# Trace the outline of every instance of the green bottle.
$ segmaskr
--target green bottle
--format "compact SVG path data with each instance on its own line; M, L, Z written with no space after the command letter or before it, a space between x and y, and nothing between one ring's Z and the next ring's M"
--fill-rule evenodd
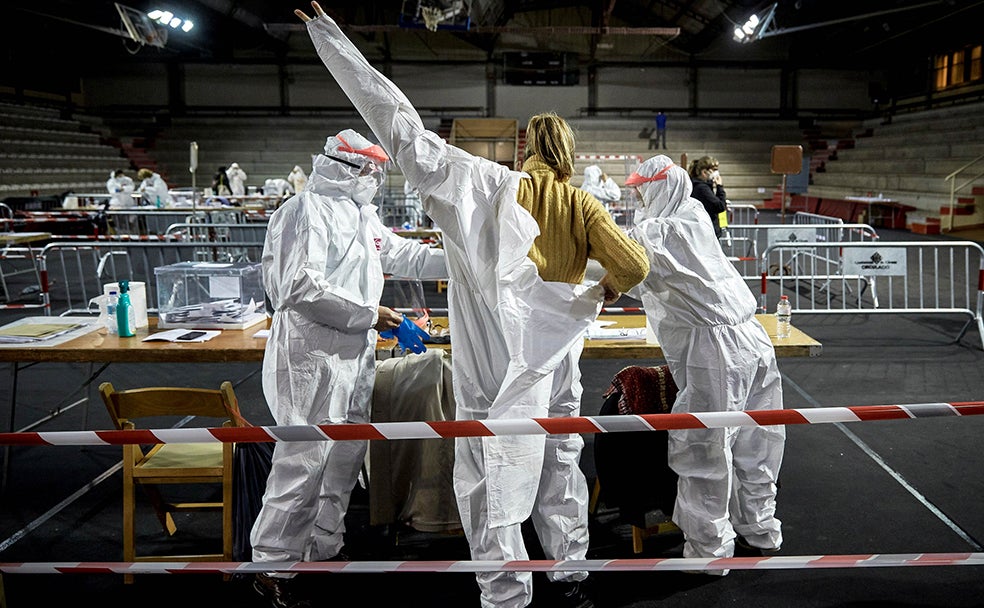
M124 280L119 282L120 292L116 308L118 337L134 337L135 315L132 305L129 292L129 280Z

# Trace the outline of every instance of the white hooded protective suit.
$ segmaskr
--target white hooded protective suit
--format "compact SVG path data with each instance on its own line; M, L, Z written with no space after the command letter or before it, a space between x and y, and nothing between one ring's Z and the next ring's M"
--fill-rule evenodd
M168 185L158 173L154 172L149 178L143 179L138 191L142 193L145 204L156 206L159 200L160 205L165 206L169 205L173 203L173 199L169 191Z
M262 384L267 404L278 425L368 423L375 371L376 324L385 273L408 278L447 278L444 252L398 236L381 224L371 200L383 178L378 170L359 175L374 156L377 162L386 155L356 132L347 130L327 139L324 155L316 156L308 189L286 201L270 218L262 259L264 286L274 311L262 367ZM335 556L343 546L344 515L366 453L366 441L277 442L261 510L251 533L254 562L288 560L323 560Z
M390 81L373 68L330 18L322 17L307 22L308 31L323 62L387 151L391 152L410 184L420 192L425 212L441 227L450 277L448 296L453 349L453 378L457 420L567 416L578 411L580 395L577 365L584 333L599 312L603 298L602 287L542 281L528 253L539 230L534 218L516 201L519 180L526 175L456 148L425 128L407 97ZM587 548L587 505L578 498L583 477L576 462L582 440L579 435L539 436L509 435L483 438L459 438L456 443L454 482L458 505L473 559L529 559L521 534L521 523L531 516L548 559L584 559ZM504 572L477 574L485 608L518 608L528 604L532 595L531 573ZM584 580L587 572L550 572L551 580Z
M679 390L673 413L775 409L783 408L781 380L771 339L754 316L757 307L753 294L719 247L708 215L699 201L690 197L692 186L688 173L662 154L645 161L625 184L639 187L643 204L630 235L645 247L650 263L650 275L629 294L641 299ZM772 550L782 545L780 522L775 516L776 483L783 455L785 432L783 425L669 431L669 464L680 477L673 519L685 534L684 557L732 557L736 531L755 547Z
M111 172L106 184L107 190L111 195L110 200L109 207L114 209L132 207L136 205L132 195L135 189L134 181L129 176L123 175L119 177L115 177L115 172Z
M287 180L291 187L292 193L300 193L306 185L308 179L306 174L300 166L296 165L289 174Z
M242 196L246 194L246 187L247 173L236 163L232 163L226 171L227 176L229 180L232 195L237 196Z
M584 175L581 189L591 194L596 198L603 203L617 201L621 199L621 191L617 183L611 178L606 176L606 179L602 180L603 171L598 165L590 165L584 168Z
M291 193L291 186L287 180L280 178L272 178L265 180L263 187L263 195L273 195L283 197L285 193Z

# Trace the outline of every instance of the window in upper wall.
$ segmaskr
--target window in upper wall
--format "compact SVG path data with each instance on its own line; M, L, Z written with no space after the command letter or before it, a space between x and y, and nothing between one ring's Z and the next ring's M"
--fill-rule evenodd
M982 75L982 45L978 45L970 49L970 58L969 81L980 81L984 75Z
M952 53L952 58L949 82L949 85L953 86L961 84L965 81L964 68L964 52L963 50Z
M938 55L935 59L935 71L936 75L935 80L935 89L940 90L946 88L948 81L949 56L945 55Z
M934 58L935 84L936 91L984 80L984 73L982 73L982 45L978 45L943 55L938 55Z

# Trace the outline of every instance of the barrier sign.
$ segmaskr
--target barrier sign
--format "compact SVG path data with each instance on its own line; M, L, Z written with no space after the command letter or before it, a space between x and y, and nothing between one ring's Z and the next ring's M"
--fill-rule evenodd
M868 247L855 247L845 248L842 255L844 273L865 276L907 276L907 266L906 249L901 247L891 247L879 245Z
M792 226L770 227L767 230L769 246L784 243L812 243L817 241L817 229L814 227L796 227Z

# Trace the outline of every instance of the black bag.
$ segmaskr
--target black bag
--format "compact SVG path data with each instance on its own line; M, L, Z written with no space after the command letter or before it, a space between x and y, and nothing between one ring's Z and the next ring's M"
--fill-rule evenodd
M668 434L666 430L651 431L607 433L597 434L594 438L594 453L596 472L600 487L600 498L607 506L619 509L620 516L624 522L646 528L645 517L648 512L658 509L668 516L672 514L676 496L677 474L668 466ZM662 397L663 402L653 405L653 410L644 413L669 412L676 395L676 387L669 376L668 367L662 366L662 373L668 385L654 392ZM620 415L619 403L623 393L614 384L600 411L600 415Z
M266 488L267 480L270 471L274 446L274 442L261 442L257 443L236 443L234 455L233 488L233 527L234 531L233 550L233 560L238 561L252 561L252 548L250 540L251 530L262 505L262 498Z

